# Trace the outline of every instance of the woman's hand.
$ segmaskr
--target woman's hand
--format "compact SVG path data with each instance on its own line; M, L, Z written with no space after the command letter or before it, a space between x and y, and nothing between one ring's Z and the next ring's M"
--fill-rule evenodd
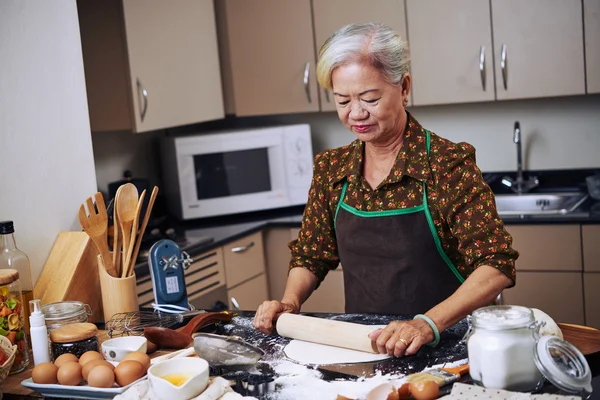
M273 322L276 321L279 316L284 313L298 313L300 308L295 305L273 300L274 301L264 301L259 307L255 315L253 322L253 327L265 334L270 335L273 330Z
M407 321L393 321L384 328L370 333L369 338L375 342L379 353L397 357L405 355L413 355L419 350L421 346L430 342L434 339L434 332L426 321L418 319Z

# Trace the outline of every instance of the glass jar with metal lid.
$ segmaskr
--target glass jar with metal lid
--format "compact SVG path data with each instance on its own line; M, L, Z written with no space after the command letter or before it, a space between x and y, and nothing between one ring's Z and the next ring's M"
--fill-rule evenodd
M42 306L41 310L44 315L47 328L49 332L52 330L67 324L88 322L88 317L92 315L92 311L89 305L78 301L64 301L60 302L50 303Z
M475 384L493 389L503 389L524 392L530 392L541 388L546 379L564 392L581 394L585 399L591 394L591 371L585 358L578 349L569 343L557 337L540 335L540 328L545 325L545 321L536 321L533 312L530 308L519 306L489 306L475 310L469 318L471 326L467 336L467 346L471 378Z
M19 278L19 271L12 269L0 269L0 335L7 337L10 341L12 345L17 345L17 350L14 362L10 370L10 374L21 372L29 365L29 353L25 328L25 315L21 289Z

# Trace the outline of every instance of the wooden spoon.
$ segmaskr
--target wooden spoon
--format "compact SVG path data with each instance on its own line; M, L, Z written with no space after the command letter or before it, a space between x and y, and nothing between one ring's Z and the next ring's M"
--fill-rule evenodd
M572 344L581 351L583 355L587 355L600 352L600 330L590 327L579 325L562 323L558 323L558 325L563 334L564 339Z
M181 349L185 348L193 341L192 336L197 330L203 327L219 321L230 322L235 314L228 312L211 312L197 315L193 318L183 327L176 330L163 327L148 327L144 329L144 336L150 341L161 348L166 348Z
M126 269L126 256L128 253L131 236L131 232L135 216L138 200L138 192L136 186L130 183L126 183L120 187L116 195L115 206L117 213L123 239L122 238L123 248L123 258L122 269Z
M136 240L131 262L130 271L127 272L126 277L133 273L133 267L137 258L145 230L148 224L151 212L156 198L159 190L157 186L154 186L153 190L150 197L149 201L138 236Z
M139 218L143 204L144 199L146 191L145 188L139 197L131 230L131 236L125 260L122 271L121 278L127 277L131 268L130 264L132 261L132 255L134 247L139 226Z
M120 233L120 228L117 211L116 199L121 187L119 187L115 195L115 202L113 205L113 252L112 259L114 268L118 275L120 275L121 253L122 242L121 239L122 233Z
M107 239L108 223L108 217L104 200L102 194L99 192L94 195L96 201L97 213L91 197L87 198L86 202L89 214L89 218L82 203L80 206L78 215L80 223L83 229L90 237L98 249L103 261L108 274L112 276L118 276L113 265Z

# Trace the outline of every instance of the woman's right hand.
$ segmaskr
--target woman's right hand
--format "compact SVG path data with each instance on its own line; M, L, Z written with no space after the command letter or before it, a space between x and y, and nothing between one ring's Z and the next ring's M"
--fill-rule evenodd
M265 334L270 335L273 330L273 324L281 314L288 313L298 313L300 308L295 305L274 300L272 301L264 301L259 307L255 315L253 322L253 327Z

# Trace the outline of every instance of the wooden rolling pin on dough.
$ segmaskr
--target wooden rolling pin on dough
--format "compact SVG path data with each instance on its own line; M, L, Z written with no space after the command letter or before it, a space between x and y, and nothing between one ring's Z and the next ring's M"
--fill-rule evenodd
M377 326L365 325L341 321L337 321L294 314L283 314L278 319L276 325L277 332L284 337L316 343L366 352L371 353L378 353L375 343L367 335L380 327Z

